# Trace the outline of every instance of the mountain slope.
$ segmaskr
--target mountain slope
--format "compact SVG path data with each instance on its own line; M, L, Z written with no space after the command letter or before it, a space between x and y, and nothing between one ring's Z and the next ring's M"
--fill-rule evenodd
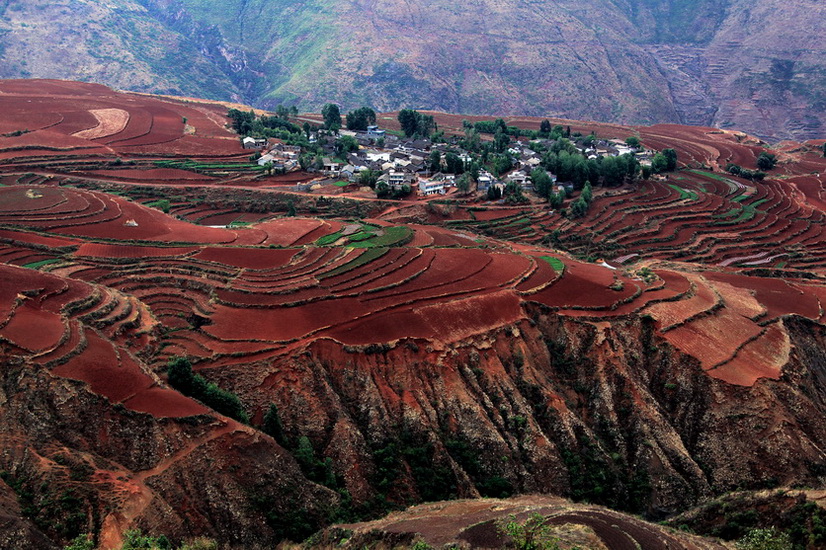
M0 48L11 62L0 70L0 77L34 76L93 80L128 89L241 100L264 106L288 103L315 110L328 101L339 101L348 109L365 103L381 110L415 107L469 113L557 116L629 123L675 122L700 125L734 126L764 137L805 139L823 137L826 117L826 68L823 61L826 8L812 0L790 3L773 0L692 3L681 0L614 1L592 5L571 1L498 2L481 0L472 4L394 0L379 3L372 0L314 0L310 2L241 0L216 3L199 0L120 0L105 4L83 1L61 4L7 0L0 4Z

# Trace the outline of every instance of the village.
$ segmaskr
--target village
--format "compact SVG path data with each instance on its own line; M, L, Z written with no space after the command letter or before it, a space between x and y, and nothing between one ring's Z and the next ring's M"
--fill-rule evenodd
M506 170L500 171L484 162L481 155L463 148L461 136L447 136L438 141L420 137L404 137L380 128L370 124L365 131L340 129L333 133L319 128L307 133L308 140L320 153L309 162L305 159L305 148L277 138L243 137L244 148L257 151L251 158L269 174L283 174L306 171L308 180L295 185L295 191L412 200L426 200L448 196L505 202L510 193L511 201L519 202L548 200L550 192L569 196L582 186L547 169L547 159L543 157L547 152L560 149L589 161L626 155L634 160L638 170L648 177L656 151L647 150L635 139L598 139L594 136L574 136L531 139L527 136L507 136L508 142L499 156L507 157ZM537 186L534 180L543 173L548 176L542 180L551 184Z

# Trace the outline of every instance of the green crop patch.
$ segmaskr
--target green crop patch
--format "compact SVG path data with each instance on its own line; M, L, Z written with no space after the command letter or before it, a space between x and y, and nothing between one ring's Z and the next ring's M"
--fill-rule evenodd
M339 267L320 275L319 278L322 279L346 273L358 267L362 266L379 258L388 252L389 248L373 248L363 252L355 259Z
M541 256L540 258L548 263L556 272L560 274L564 272L565 266L563 262L559 258L548 256Z

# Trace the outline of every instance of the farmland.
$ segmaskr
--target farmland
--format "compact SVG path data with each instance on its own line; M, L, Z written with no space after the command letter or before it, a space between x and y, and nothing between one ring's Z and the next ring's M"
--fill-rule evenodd
M116 545L131 526L184 537L203 533L239 545L302 535L267 517L263 504L304 511L314 527L347 498L348 514L376 515L402 503L523 493L554 493L660 518L732 489L819 483L825 443L821 348L826 338L826 256L821 179L826 164L809 146L788 147L775 174L760 183L720 172L729 161L754 169L758 148L746 138L711 129L658 126L636 129L644 142L677 149L682 166L664 178L596 190L589 212L579 219L564 217L540 203L504 206L483 201L431 204L354 201L360 216L341 215L341 203L289 191L296 216L279 216L267 208L284 194L253 169L218 105L119 93L89 84L45 82L35 92L14 81L0 83L0 103L11 113L3 129L0 148L0 356L11 366L3 389L1 443L12 451L0 458L0 471L35 491L45 483L77 492L102 544ZM251 420L248 426L229 419L169 386L166 369L170 360L185 357L206 382L236 395ZM627 519L626 541L608 523L621 521L608 510L553 508L547 515L588 525L613 549L656 539L670 545L678 539ZM73 533L31 523L62 544ZM282 432L263 431L275 409ZM462 536L494 537L488 525ZM260 480L253 499L244 487L247 479ZM82 477L59 461L85 464ZM23 410L49 411L43 424ZM301 463L309 444L315 462Z

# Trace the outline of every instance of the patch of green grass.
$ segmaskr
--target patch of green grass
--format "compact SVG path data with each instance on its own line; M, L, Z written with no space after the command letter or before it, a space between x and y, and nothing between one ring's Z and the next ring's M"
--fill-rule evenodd
M248 222L236 220L231 222L230 223L227 227L231 228L240 227L247 227L253 224L250 223L252 222Z
M547 256L541 256L540 258L545 261L558 273L563 273L565 268L564 264L559 258Z
M338 182L334 182L333 185L339 187L347 187L349 184L349 182L345 181L336 181Z
M326 246L334 243L340 239L343 236L341 232L337 232L331 234L320 237L315 243L318 246Z
M351 261L328 272L318 275L321 279L345 273L379 258L388 252L389 248L374 248L367 250Z
M62 260L58 258L52 258L26 264L23 265L23 267L33 269L39 269L40 267L54 263L60 262Z
M680 199L689 199L693 201L698 199L698 195L695 192L684 189L675 184L669 184L669 186L680 194Z
M351 243L351 246L358 247L365 247L369 248L378 247L398 246L408 242L412 238L413 232L410 228L403 226L384 228L384 233L373 238L365 240L359 242Z

